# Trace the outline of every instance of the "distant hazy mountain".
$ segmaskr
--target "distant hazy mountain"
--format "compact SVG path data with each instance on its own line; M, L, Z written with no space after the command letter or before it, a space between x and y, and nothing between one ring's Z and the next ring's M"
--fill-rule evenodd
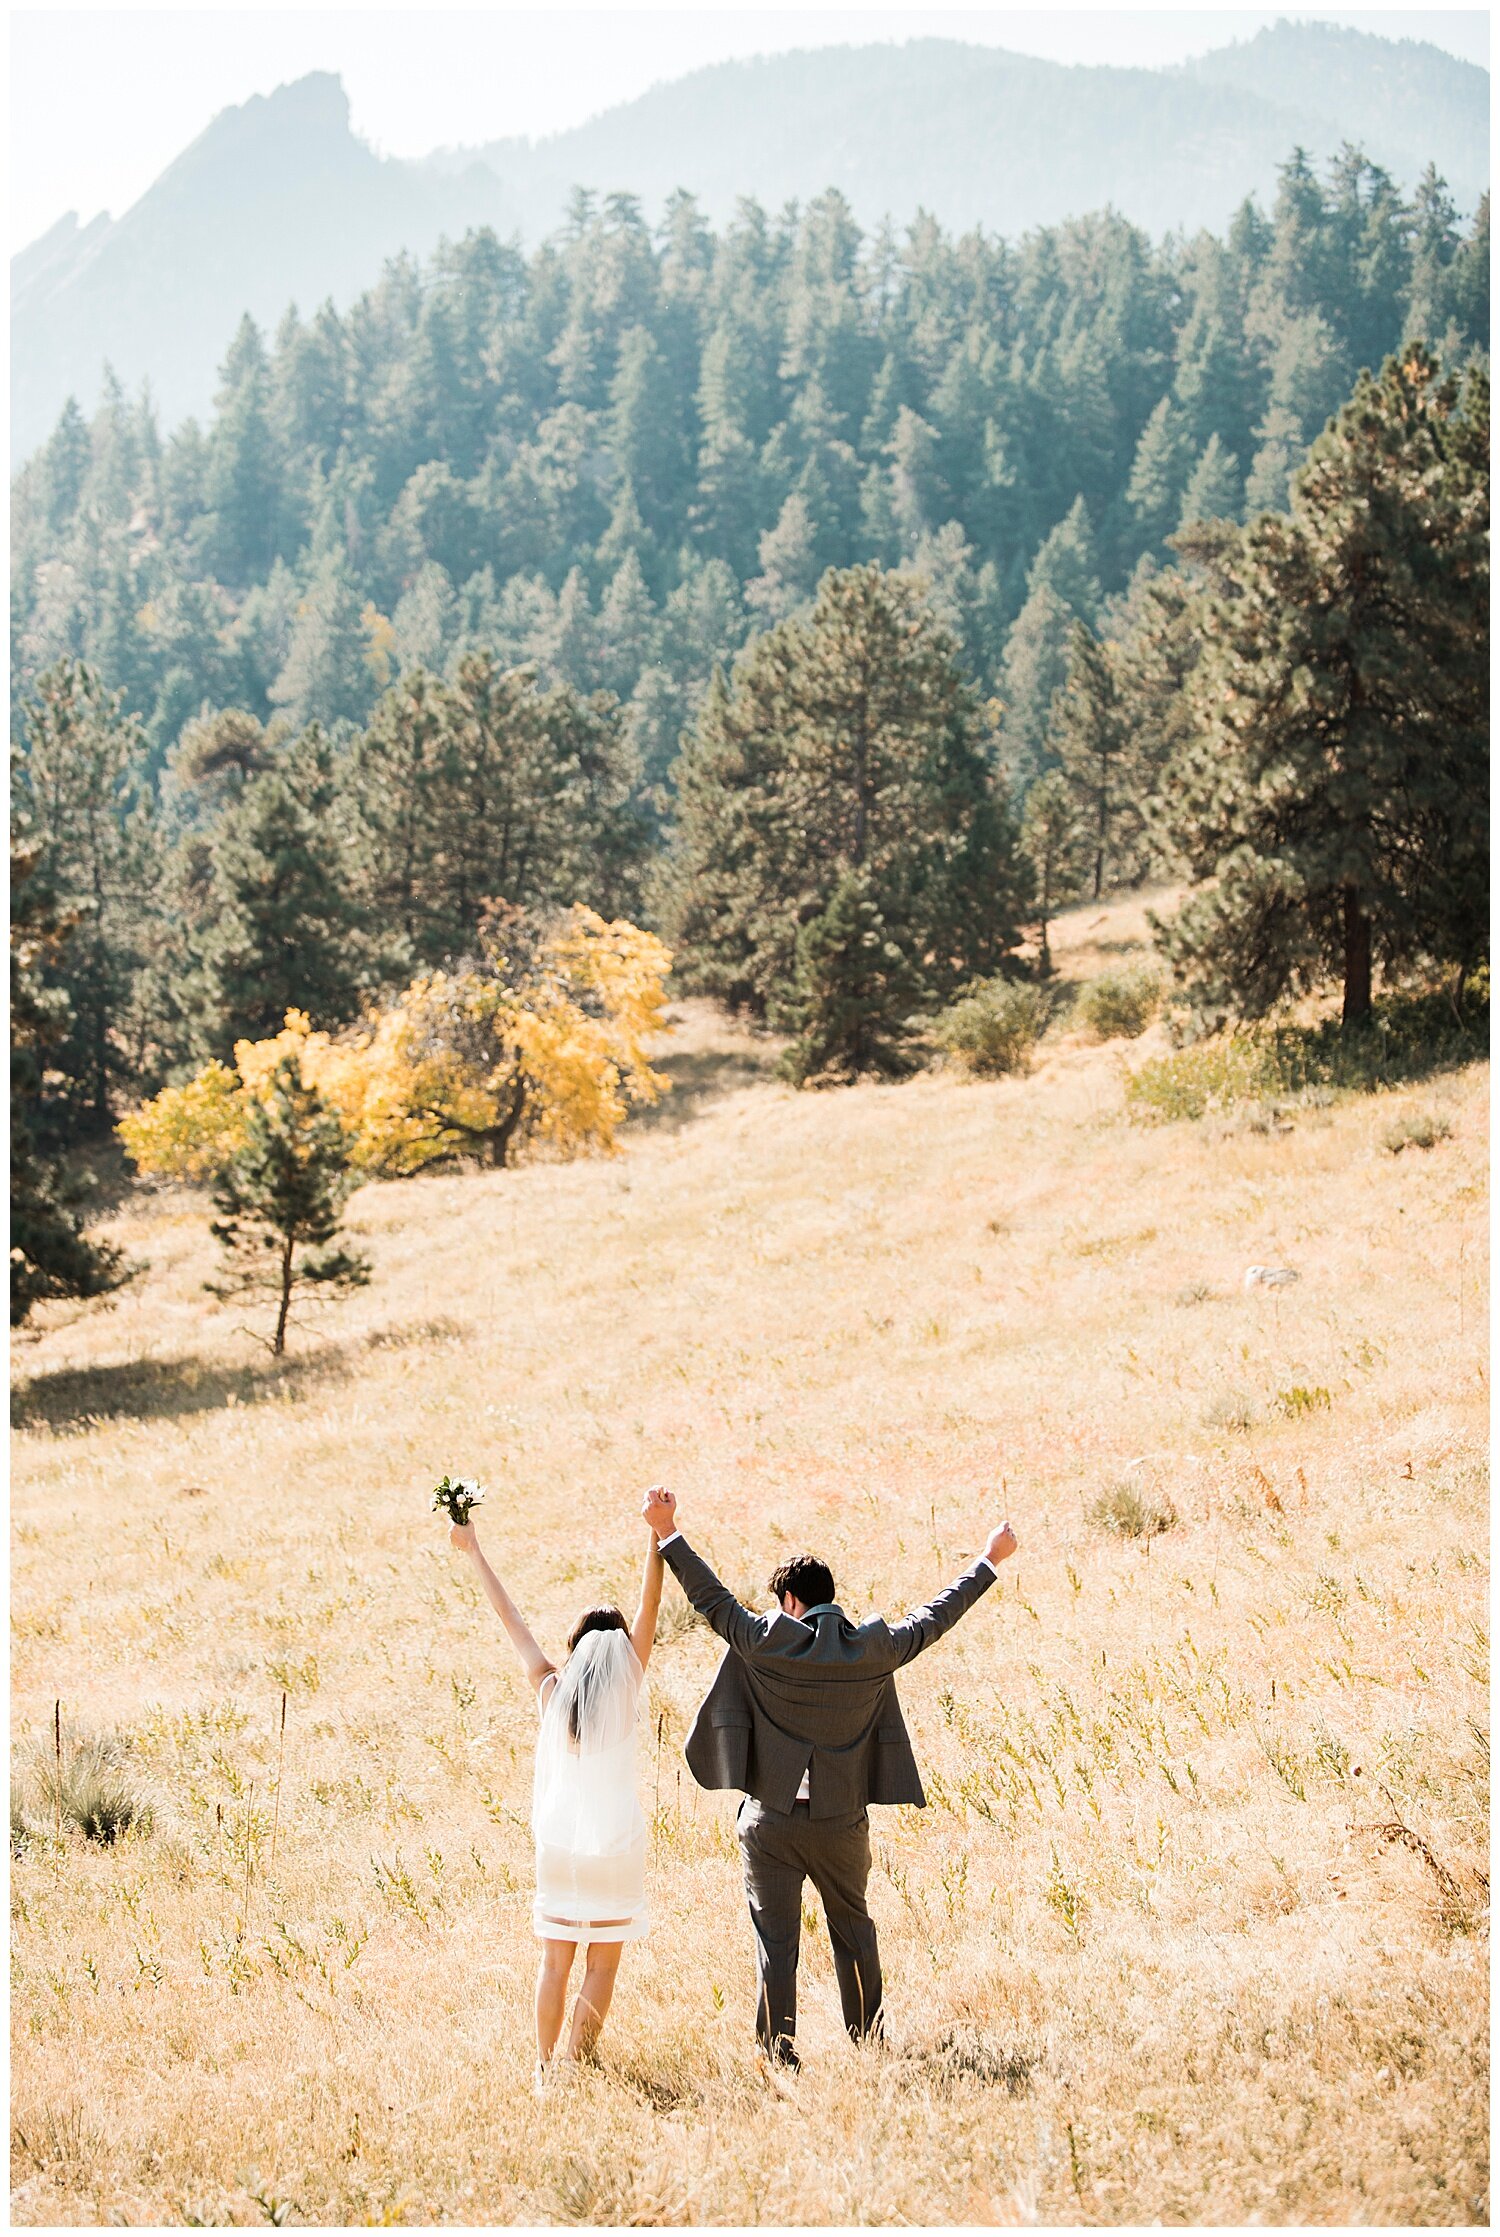
M504 219L497 179L479 163L448 172L379 158L350 132L348 101L338 78L321 72L220 114L120 220L99 217L82 229L71 215L12 261L12 441L18 459L48 432L69 392L91 408L107 361L129 389L149 380L167 425L209 406L217 367L243 311L272 327L291 301L310 311L329 296L345 302L370 283L385 259L403 249L425 255L444 234Z
M838 186L866 224L927 209L952 228L977 224L1008 234L1110 204L1151 232L1221 226L1248 192L1270 202L1277 166L1298 143L1320 161L1351 139L1407 186L1434 160L1466 210L1488 184L1488 74L1431 46L1326 26L1285 24L1191 64L1162 70L1071 67L945 40L809 51L703 69L543 142L506 141L413 164L380 159L352 135L341 84L323 73L223 113L121 220L64 221L12 262L13 441L20 456L46 434L69 391L90 407L106 360L129 387L149 378L167 423L209 405L217 366L242 310L271 326L287 305L349 300L396 251L426 254L441 235L485 222L533 240L559 222L573 186L635 192L654 216L671 190L688 186L717 221L747 194L773 209Z
M630 189L654 206L677 185L690 185L716 220L729 216L738 195L753 190L770 208L838 185L865 221L928 209L951 228L977 223L1009 235L1109 204L1151 232L1221 226L1249 191L1269 199L1278 165L1297 143L1321 159L1350 139L1408 184L1434 159L1465 208L1488 184L1488 74L1435 48L1325 26L1281 24L1247 43L1173 69L1069 66L945 40L804 52L705 68L542 143L499 141L478 151L500 178L510 211L530 231L554 224L573 185Z

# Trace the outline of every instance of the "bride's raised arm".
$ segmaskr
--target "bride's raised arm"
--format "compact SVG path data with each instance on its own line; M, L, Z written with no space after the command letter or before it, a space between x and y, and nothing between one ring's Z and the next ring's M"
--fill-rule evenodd
M643 1672L647 1666L654 1643L665 1568L657 1537L653 1532L646 1558L638 1608L630 1632L631 1643Z
M555 1675L555 1668L545 1655L508 1593L481 1550L473 1522L450 1528L450 1543L468 1553L478 1572L484 1590L518 1654L534 1689L539 1689L547 1678Z

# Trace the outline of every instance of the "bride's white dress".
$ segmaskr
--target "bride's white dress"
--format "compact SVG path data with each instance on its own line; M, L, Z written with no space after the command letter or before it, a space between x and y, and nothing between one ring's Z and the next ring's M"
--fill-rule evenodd
M541 1726L535 1770L532 1823L536 1844L536 1887L533 1921L538 1938L568 1941L623 1942L644 1936L649 1926L645 1886L647 1826L637 1795L637 1718L642 1672L626 1632L585 1633L558 1677L545 1682L540 1697Z

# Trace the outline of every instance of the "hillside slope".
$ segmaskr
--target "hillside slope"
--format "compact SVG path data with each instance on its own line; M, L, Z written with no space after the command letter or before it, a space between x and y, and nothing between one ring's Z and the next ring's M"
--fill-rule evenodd
M201 1203L174 1195L127 1205L116 1226L152 1269L108 1311L63 1312L17 1354L13 1616L16 1747L50 1746L52 1709L118 1733L157 1828L110 1851L31 1838L14 1868L16 2221L242 2219L282 2201L311 2221L1468 2223L1485 2216L1484 1595L1483 1069L1299 1113L1289 1134L1213 1123L1138 1129L1120 1113L1122 1047L1061 1040L1029 1079L972 1087L947 1078L798 1097L770 1078L768 1049L691 1010L675 1053L676 1095L619 1160L369 1188L354 1203L376 1278L278 1373L200 1291L211 1262ZM426 1510L430 1483L457 1466L489 1480L486 1543L549 1646L585 1599L632 1589L638 1489L665 1476L692 1536L757 1601L773 1560L813 1543L857 1610L900 1609L951 1575L1007 1503L1023 1550L979 1610L902 1681L931 1808L878 1814L872 1903L885 1941L891 2048L858 2058L843 2041L821 1927L803 1955L805 2071L794 2102L766 2094L750 2058L751 1959L726 1797L695 1794L678 1751L716 1650L672 1596L649 1686L654 1936L628 1955L599 2070L538 2110L529 2096L529 1700L502 1636ZM1138 937L1139 915L1086 912L1059 934L1070 968L1090 971ZM1433 1149L1389 1154L1387 1122L1420 1105L1448 1123ZM1131 1496L1169 1519L1144 1542L1099 1526ZM291 1702L274 1871L270 1827L280 1692ZM1243 1290L1245 1266L1275 1260L1303 1276L1284 1296Z
M949 226L981 225L1008 234L1111 205L1148 230L1221 228L1247 193L1270 198L1277 166L1298 142L1320 161L1353 139L1408 187L1435 160L1466 208L1487 185L1488 74L1431 47L1332 28L1279 25L1251 42L1174 70L1071 67L943 39L801 52L700 70L543 142L501 142L412 165L380 159L353 136L339 82L320 73L223 113L128 213L81 229L67 218L12 263L12 442L19 456L43 438L70 391L91 408L106 360L129 389L149 380L168 424L208 408L218 365L242 309L270 326L293 300L306 314L329 296L346 304L396 252L424 253L443 232L490 223L534 241L560 224L574 186L640 195L654 220L672 190L689 187L719 223L749 194L773 209L838 186L867 226L928 210Z

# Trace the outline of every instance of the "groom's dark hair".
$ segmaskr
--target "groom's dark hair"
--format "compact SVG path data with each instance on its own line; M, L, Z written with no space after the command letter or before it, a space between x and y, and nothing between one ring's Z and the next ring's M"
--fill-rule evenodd
M810 1554L802 1554L780 1565L772 1574L769 1587L779 1603L788 1592L806 1607L814 1607L833 1601L835 1592L835 1584L831 1570L822 1560Z

